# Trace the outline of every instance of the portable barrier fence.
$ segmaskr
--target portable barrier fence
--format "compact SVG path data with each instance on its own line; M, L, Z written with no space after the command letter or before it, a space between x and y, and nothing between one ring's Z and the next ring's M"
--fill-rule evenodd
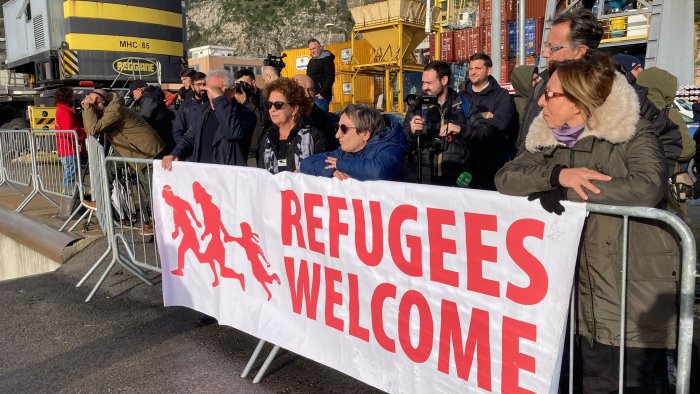
M587 211L593 213L599 213L623 217L623 244L622 259L621 316L626 316L626 298L629 228L629 218L639 218L659 220L669 225L678 235L681 251L681 270L679 300L679 324L677 345L676 374L675 382L677 394L685 394L689 393L693 340L694 296L697 276L696 257L696 246L694 237L692 232L685 222L675 215L663 210L652 208L613 206L594 204L586 204ZM569 319L569 360L568 371L574 371L568 374L568 383L569 393L574 393L574 377L577 372L574 368L574 337L576 313L574 292L572 291ZM261 381L280 349L279 345L274 345L253 380L253 384ZM241 375L242 379L247 377L255 364L266 342L260 339ZM619 374L618 379L618 392L624 392L624 377L625 339L623 334L620 343ZM620 320L620 332L625 333L625 319Z
M54 208L60 205L51 197L69 200L75 199L84 200L83 170L80 158L81 147L78 138L77 132L73 130L1 130L0 135L0 170L2 174L2 181L1 185L6 184L25 197L15 211L20 212L38 195L44 197ZM58 231L62 231L79 211L81 206L77 205ZM31 188L28 194L23 193L18 187ZM79 221L69 230L72 231ZM64 153L63 158L58 152Z
M107 258L111 253L112 259L92 289L85 302L89 302L117 263L148 285L155 284L143 270L160 273L160 263L156 244L153 240L152 230L150 182L151 176L152 160L124 158L112 156L105 157L104 149L93 137L88 137L87 143L90 166L90 180L93 187L93 196L96 214L102 230L106 237L108 245L107 249L75 287L81 287L85 282Z

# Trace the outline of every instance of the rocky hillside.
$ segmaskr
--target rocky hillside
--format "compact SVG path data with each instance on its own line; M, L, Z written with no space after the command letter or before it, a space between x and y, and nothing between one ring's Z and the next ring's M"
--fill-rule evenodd
M204 45L219 45L235 47L239 56L264 57L269 53L278 54L281 50L306 46L309 38L316 37L322 42L326 41L329 33L326 24L333 23L331 31L335 40L343 41L350 38L347 34L353 26L352 19L347 9L347 0L185 0L187 9L188 46L191 48Z

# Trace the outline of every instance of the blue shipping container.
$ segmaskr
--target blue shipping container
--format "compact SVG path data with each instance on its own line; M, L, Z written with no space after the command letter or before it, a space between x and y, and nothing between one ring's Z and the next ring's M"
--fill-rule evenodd
M525 19L525 53L527 57L535 54L536 30L536 26L535 19ZM509 57L516 57L518 54L517 50L518 48L518 30L517 22L510 22L508 25L508 53Z

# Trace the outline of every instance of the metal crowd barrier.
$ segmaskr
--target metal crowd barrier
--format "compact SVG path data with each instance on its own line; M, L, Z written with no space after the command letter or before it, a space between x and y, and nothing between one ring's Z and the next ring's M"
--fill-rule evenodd
M6 184L25 197L15 211L20 212L38 195L43 196L54 208L60 205L50 197L71 199L77 196L81 202L84 198L83 171L80 159L81 150L77 132L73 130L0 130L0 171L2 175L0 185ZM59 147L64 150L72 148L76 155L62 158L58 155ZM67 226L80 209L79 204L59 229L60 232ZM64 175L64 166L72 165L73 171ZM23 193L18 187L32 188L28 194ZM79 219L70 231L79 223Z
M0 186L7 185L21 195L26 196L17 186L29 187L33 179L32 173L31 156L31 138L29 130L0 130L0 170L2 173L2 180Z
M679 300L679 323L676 368L676 394L689 394L693 339L693 331L695 282L698 277L696 263L696 243L692 232L685 222L675 215L667 211L652 208L613 206L594 204L585 205L588 212L608 214L623 217L623 246L622 260L621 316L626 316L627 247L629 236L629 217L636 218L655 219L666 223L676 232L680 240L681 256L681 270ZM576 319L575 297L573 288L572 293L569 318L569 394L574 392L574 376L577 371L574 370L574 335ZM253 383L258 383L264 376L281 347L275 344L253 379ZM625 337L621 334L618 385L618 393L624 393L624 375ZM243 371L240 377L244 378L248 376L267 341L260 340ZM620 324L620 332L625 334L625 323L626 319L622 318Z
M150 188L142 185L150 185L152 160L124 158L111 156L105 157L104 148L92 137L88 136L87 145L90 167L90 180L93 187L92 194L95 205L96 216L108 243L107 249L75 287L80 287L95 271L111 252L112 259L92 289L85 302L89 302L117 263L148 285L154 284L143 270L161 272L157 247L151 235L146 235L146 224L152 221L150 209L151 201Z

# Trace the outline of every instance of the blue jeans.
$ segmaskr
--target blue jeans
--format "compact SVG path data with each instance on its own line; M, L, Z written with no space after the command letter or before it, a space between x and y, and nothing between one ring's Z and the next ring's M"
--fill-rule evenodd
M329 105L333 97L329 98L324 98L320 99L316 97L314 97L314 103L320 108L326 111L329 111Z
M63 170L63 180L61 184L61 188L65 190L68 186L74 182L76 176L77 168L77 156L73 155L74 156L67 156L61 157L61 161Z

